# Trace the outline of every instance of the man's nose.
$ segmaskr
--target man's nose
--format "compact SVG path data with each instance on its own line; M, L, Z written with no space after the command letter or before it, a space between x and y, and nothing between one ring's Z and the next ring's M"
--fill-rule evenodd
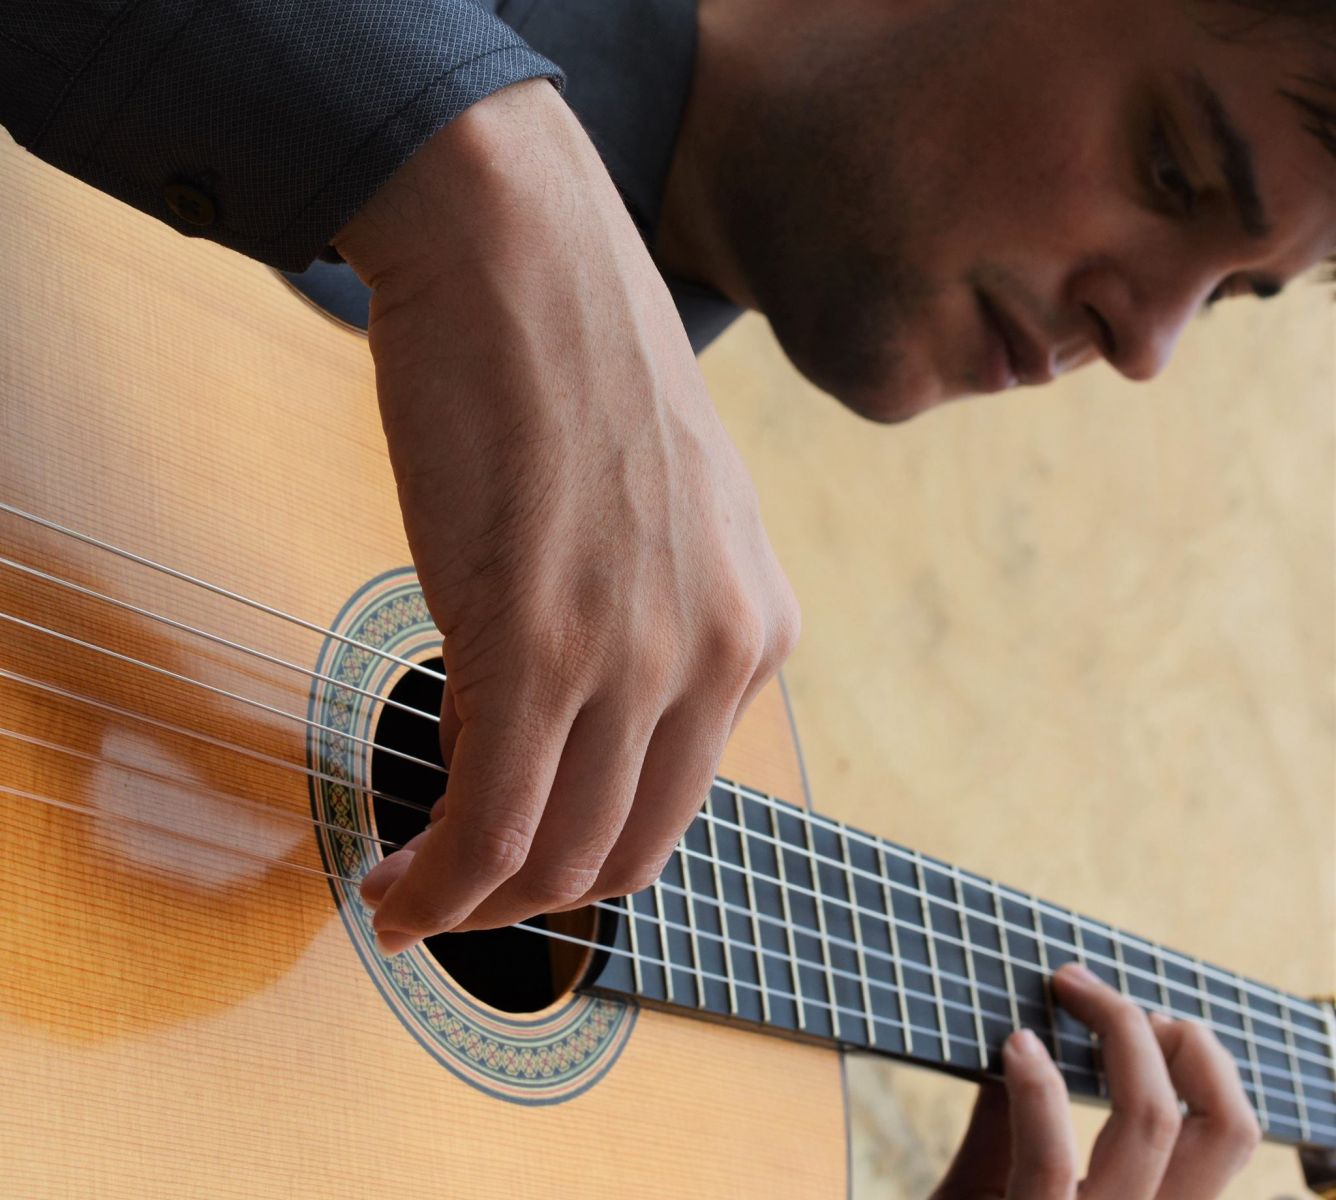
M1085 266L1072 280L1071 299L1074 306L1084 311L1092 325L1092 335L1107 362L1132 381L1147 381L1158 375L1168 364L1187 324L1199 311L1212 286L1205 271L1167 270L1165 261L1128 265L1109 260Z

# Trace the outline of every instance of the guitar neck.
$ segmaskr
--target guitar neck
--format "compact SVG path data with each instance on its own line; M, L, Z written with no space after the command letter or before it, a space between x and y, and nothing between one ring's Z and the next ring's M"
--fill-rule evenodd
M1336 1011L1331 1004L1296 997L908 849L720 779L656 884L626 899L607 959L597 969L590 988L855 1050L873 1051L974 1078L1001 1077L1001 1045L1013 1030L1026 1026L1041 1035L1074 1096L1105 1098L1107 1087L1095 1036L1054 1004L1047 980L1063 963L1076 960L1145 1009L1208 1025L1233 1057L1266 1137L1291 1144L1336 1144Z

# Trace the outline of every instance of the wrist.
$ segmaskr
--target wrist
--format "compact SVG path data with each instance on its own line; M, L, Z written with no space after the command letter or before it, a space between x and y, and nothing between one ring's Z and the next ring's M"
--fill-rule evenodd
M471 246L488 251L498 249L489 235L481 246L478 235L486 225L488 234L519 218L528 202L553 203L551 180L576 175L593 165L606 177L599 158L573 113L546 79L520 81L484 98L432 135L337 233L331 243L365 283L373 288L391 278L441 271L442 262Z

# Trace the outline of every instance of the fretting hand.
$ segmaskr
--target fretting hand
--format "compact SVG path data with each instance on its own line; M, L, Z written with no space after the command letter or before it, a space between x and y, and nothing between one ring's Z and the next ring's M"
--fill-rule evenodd
M1096 1142L1082 1181L1066 1085L1043 1044L1031 1035L1012 1034L1003 1050L1005 1084L989 1083L981 1088L962 1145L932 1200L1190 1200L1209 1200L1220 1195L1229 1180L1249 1161L1260 1137L1258 1124L1247 1102L1234 1060L1211 1031L1199 1023L1151 1017L1113 989L1067 965L1054 975L1056 996L1065 1009L1100 1035L1112 1111ZM1180 1114L1179 1097L1188 1107L1186 1118Z

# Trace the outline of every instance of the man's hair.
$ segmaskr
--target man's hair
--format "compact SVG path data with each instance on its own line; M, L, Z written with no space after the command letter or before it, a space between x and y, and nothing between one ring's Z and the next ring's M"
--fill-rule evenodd
M1336 0L1205 0L1216 11L1226 8L1234 10L1235 20L1209 22L1212 32L1232 40L1239 40L1270 30L1278 24L1292 34L1296 32L1314 50L1309 67L1295 75L1290 86L1282 89L1282 94L1299 110L1307 130L1336 158Z
M1289 85L1281 88L1281 94L1296 107L1307 131L1317 139L1332 157L1336 159L1336 0L1197 0L1214 10L1218 19L1224 9L1232 9L1232 19L1208 21L1208 26L1218 35L1235 41L1268 32L1279 26L1281 31L1308 44L1313 52L1308 66L1295 74ZM1326 261L1324 276L1327 281L1336 283L1336 251Z

